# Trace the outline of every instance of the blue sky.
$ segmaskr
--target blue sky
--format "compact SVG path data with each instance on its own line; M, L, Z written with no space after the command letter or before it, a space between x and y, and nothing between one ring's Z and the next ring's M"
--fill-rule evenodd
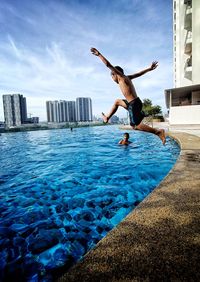
M166 0L61 0L0 0L0 94L22 93L27 99L28 113L39 116L41 120L46 120L46 100L74 100L79 96L91 97L93 102L93 114L100 116L101 112L108 112L115 99L123 97L116 83L112 81L109 71L98 58L90 53L90 48L95 47L114 65L119 65L124 68L126 74L130 74L150 66L151 62L155 60L159 61L159 68L133 81L137 92L141 99L148 98L152 100L154 104L159 104L165 112L164 89L172 87L172 0ZM0 97L0 120L4 120L2 97ZM118 116L126 116L126 110L122 109L118 112Z

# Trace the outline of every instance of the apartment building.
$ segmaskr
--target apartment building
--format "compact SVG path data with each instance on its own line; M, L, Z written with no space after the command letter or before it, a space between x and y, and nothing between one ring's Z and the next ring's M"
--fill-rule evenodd
M67 116L67 121L71 122L75 122L77 120L76 117L76 105L75 101L66 101L67 111L68 115Z
M85 97L80 97L76 98L76 113L77 121L80 122L88 121L92 121L92 102L91 98Z
M3 103L4 113L5 123L6 127L19 126L22 124L26 123L27 119L27 111L26 98L22 96L24 95L18 94L4 94L3 97Z
M88 121L92 120L91 116L92 110L91 98L77 98L77 101L67 101L63 100L57 101L47 101L46 103L47 117L47 121L50 122L58 122L56 123L65 122Z
M50 122L59 122L59 102L57 101L47 101L46 103L47 117L47 121Z
M166 105L169 110L169 120L170 124L200 124L200 50L200 0L173 0L173 64L174 88L165 90Z
M75 122L76 120L76 108L75 101L60 101L59 116L59 122Z

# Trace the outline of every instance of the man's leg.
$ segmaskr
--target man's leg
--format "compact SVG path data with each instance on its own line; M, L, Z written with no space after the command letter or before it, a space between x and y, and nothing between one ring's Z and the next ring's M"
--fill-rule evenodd
M126 103L121 99L117 99L111 109L111 110L108 115L105 115L102 111L102 117L104 122L107 123L109 120L114 114L117 110L119 106L120 106L126 109L126 110L128 109Z
M161 140L163 144L164 145L166 141L165 132L163 129L156 129L149 126L141 122L141 123L134 128L134 129L138 130L152 133L158 136Z

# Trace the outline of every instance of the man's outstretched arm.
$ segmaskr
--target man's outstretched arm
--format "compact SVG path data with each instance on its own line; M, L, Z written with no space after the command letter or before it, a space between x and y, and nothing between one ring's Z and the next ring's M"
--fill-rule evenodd
M152 62L152 63L150 67L139 72L131 75L128 75L129 78L132 79L139 77L150 71L151 71L157 68L158 64L158 63L159 62L156 61Z
M96 48L91 48L91 50L92 54L93 54L99 57L106 66L112 71L113 71L119 75L122 75L122 73L113 66Z

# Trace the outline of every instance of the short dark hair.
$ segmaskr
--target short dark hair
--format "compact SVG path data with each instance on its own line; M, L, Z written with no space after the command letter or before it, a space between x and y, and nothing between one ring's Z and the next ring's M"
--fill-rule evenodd
M119 66L115 66L115 68L121 72L123 74L124 74L124 70Z
M126 135L128 139L129 137L129 133L125 132L127 133L124 133L124 137Z

